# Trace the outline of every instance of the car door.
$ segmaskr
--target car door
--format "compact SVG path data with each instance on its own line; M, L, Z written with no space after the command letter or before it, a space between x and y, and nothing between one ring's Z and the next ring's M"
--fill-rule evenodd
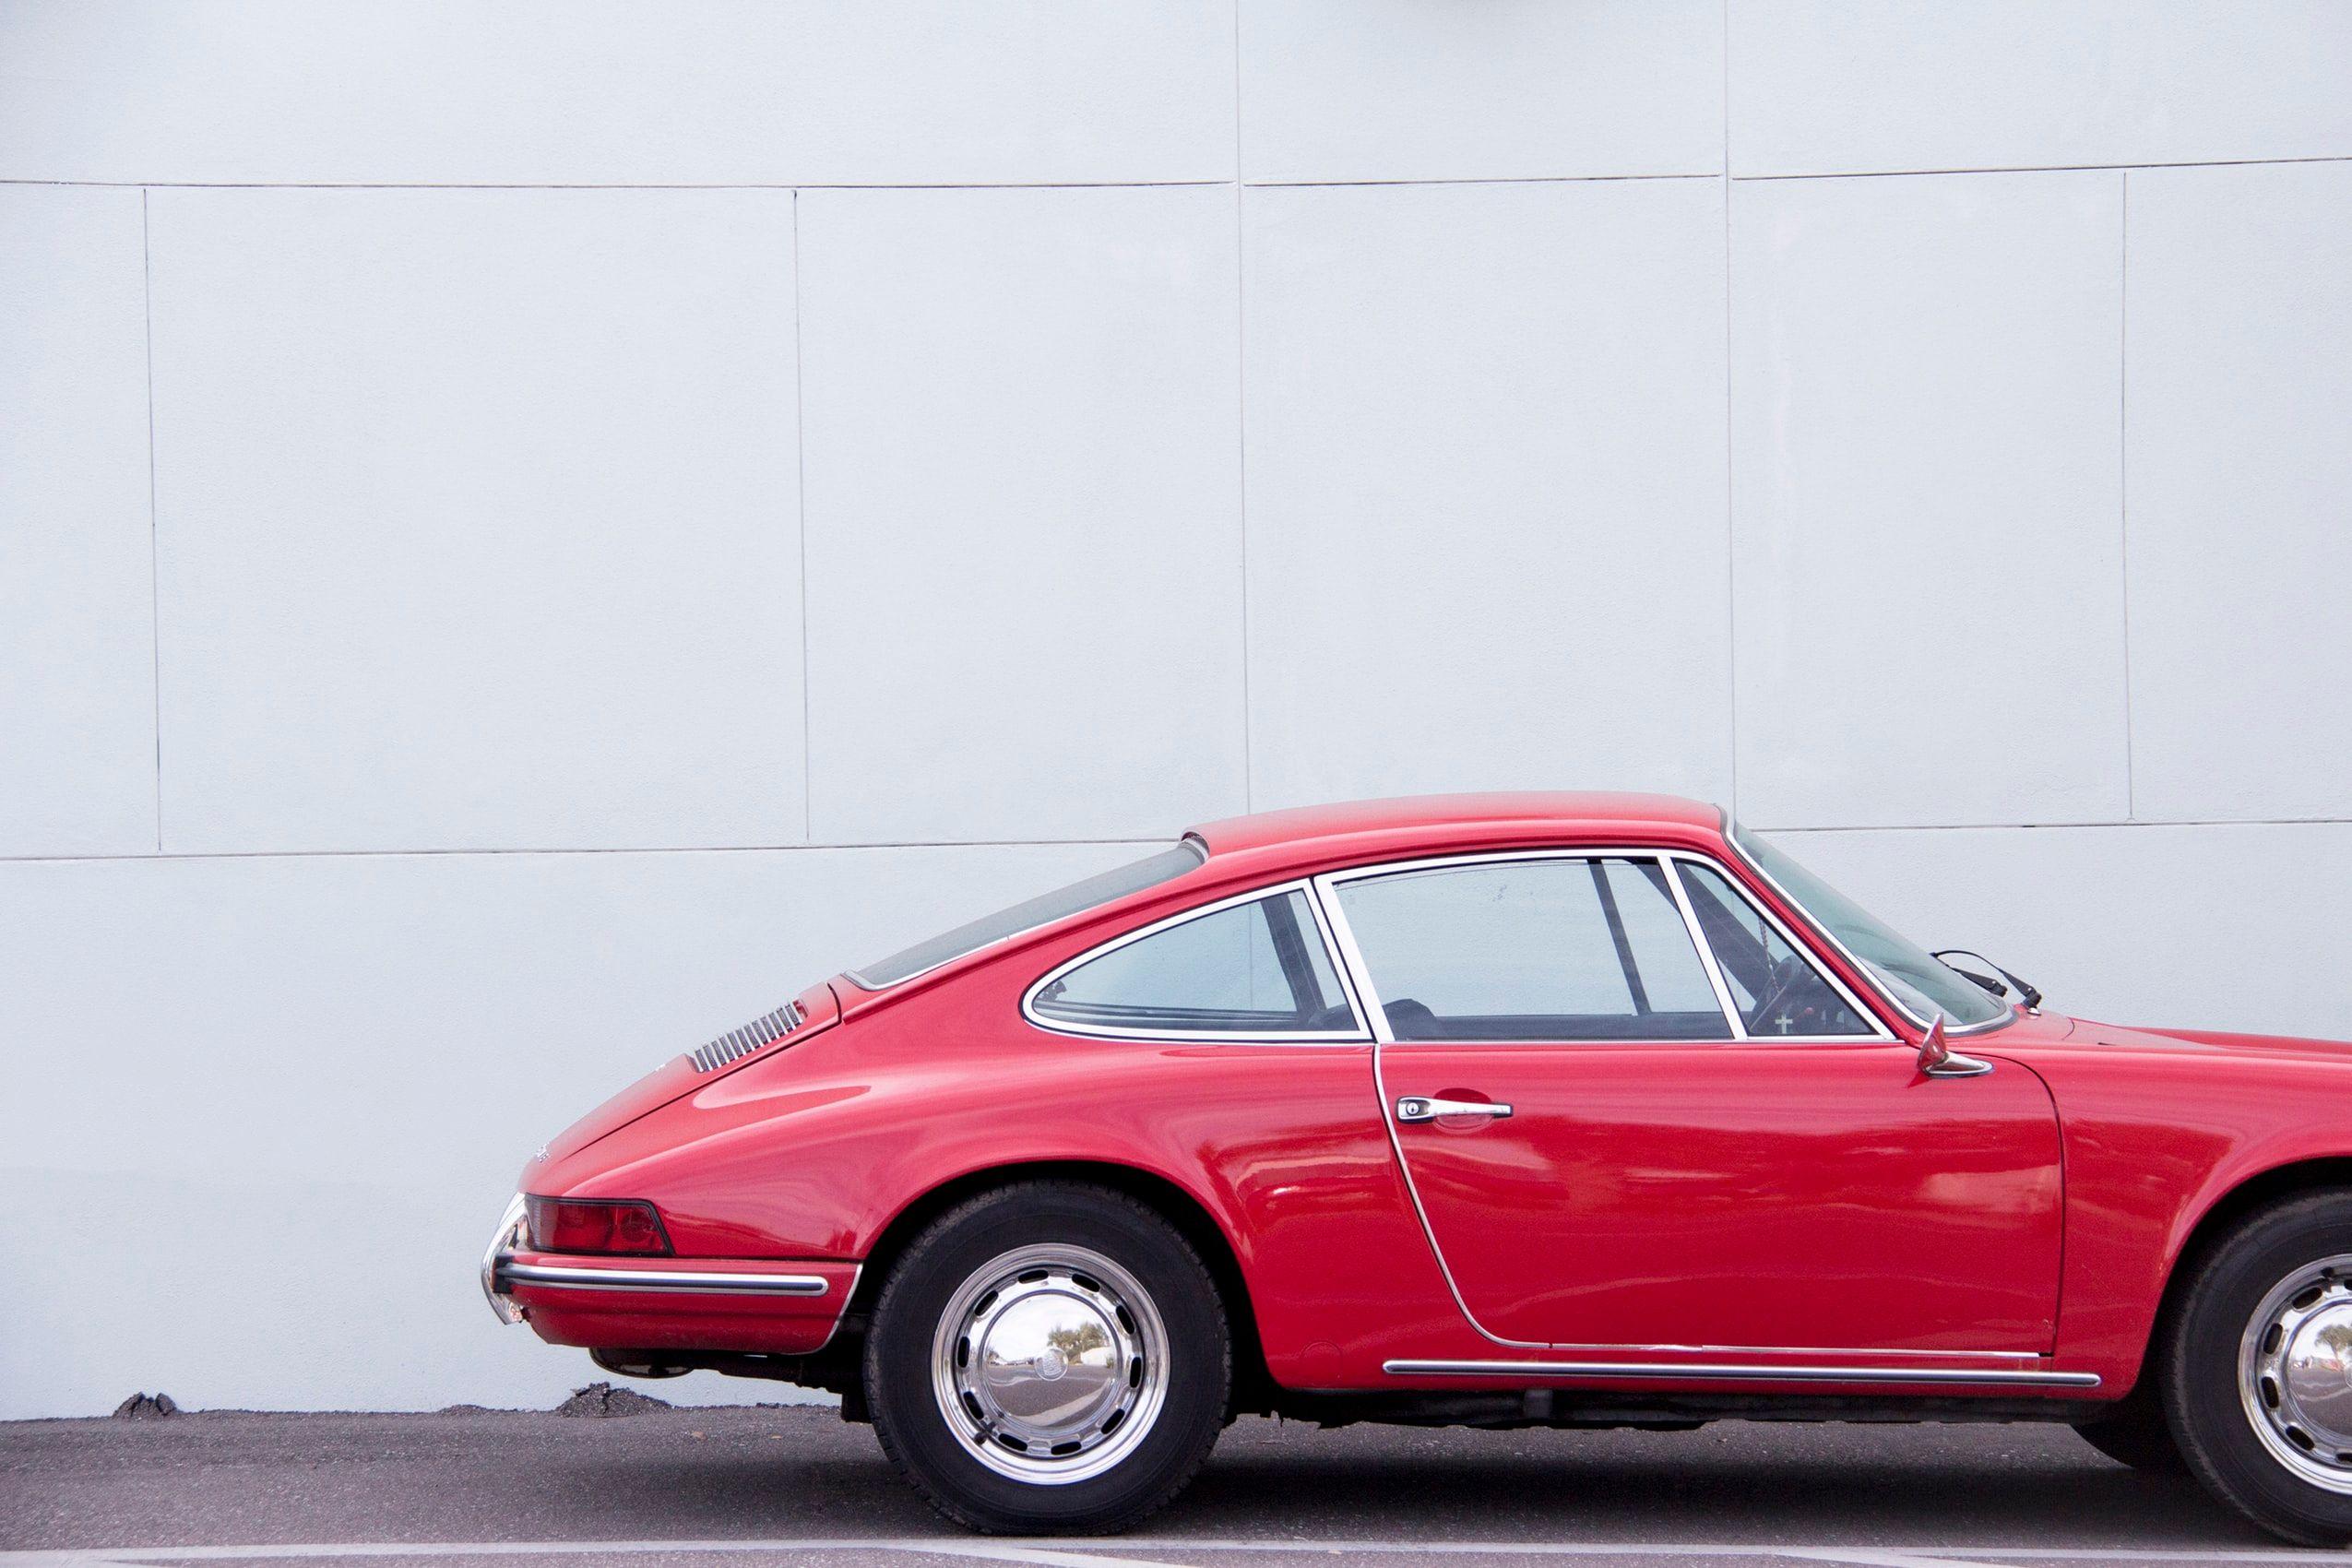
M1915 1054L1711 859L1644 849L1458 858L1330 874L1318 884L1378 1038L1374 1075L1396 1151L1432 1244L1466 1313L1486 1336L1509 1344L1596 1349L1793 1349L1836 1353L2047 1353L2057 1301L2061 1193L2056 1110L2038 1078L2013 1062L1966 1079L1922 1075Z

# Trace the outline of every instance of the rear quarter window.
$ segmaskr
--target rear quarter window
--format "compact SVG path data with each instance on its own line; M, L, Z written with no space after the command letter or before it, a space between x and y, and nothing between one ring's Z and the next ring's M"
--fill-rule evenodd
M1093 952L1051 976L1035 989L1027 1004L1034 1021L1083 1032L1113 1034L1326 1035L1354 1033L1357 1022L1311 903L1303 890L1292 886L1180 917Z

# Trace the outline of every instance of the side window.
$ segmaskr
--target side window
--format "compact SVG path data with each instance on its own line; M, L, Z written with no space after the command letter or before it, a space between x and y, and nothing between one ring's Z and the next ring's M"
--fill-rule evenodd
M1869 1023L1846 1003L1806 956L1792 949L1753 905L1712 868L1682 860L1677 866L1699 924L1709 944L1748 1033L1752 1037L1868 1035L1874 1032Z
M1103 953L1041 987L1030 1000L1031 1011L1041 1020L1101 1030L1268 1034L1348 1031L1356 1025L1305 896L1294 889L1191 919Z
M1397 1040L1485 1039L1508 1040L1728 1039L1732 1034L1657 860L1576 858L1431 867L1339 883L1337 899Z

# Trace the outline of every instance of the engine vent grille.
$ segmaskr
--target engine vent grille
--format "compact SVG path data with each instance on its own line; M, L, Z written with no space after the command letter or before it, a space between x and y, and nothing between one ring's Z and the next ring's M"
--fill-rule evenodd
M805 1012L795 1003L790 1003L694 1051L691 1054L696 1072L707 1073L733 1062L792 1032L805 1020Z

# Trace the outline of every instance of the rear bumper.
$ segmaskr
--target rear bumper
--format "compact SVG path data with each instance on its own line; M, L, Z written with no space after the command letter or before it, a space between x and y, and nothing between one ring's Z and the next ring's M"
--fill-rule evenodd
M523 1200L519 1195L509 1206L482 1258L480 1281L493 1312L505 1323L526 1322L549 1343L610 1349L697 1349L806 1355L827 1344L847 1309L861 1272L859 1265L835 1262L595 1257L531 1252L522 1245Z
M821 1275L741 1272L695 1265L681 1265L659 1268L591 1266L524 1262L511 1253L499 1253L493 1265L493 1289L509 1295L516 1285L555 1289L746 1296L822 1297L831 1292L834 1283Z

